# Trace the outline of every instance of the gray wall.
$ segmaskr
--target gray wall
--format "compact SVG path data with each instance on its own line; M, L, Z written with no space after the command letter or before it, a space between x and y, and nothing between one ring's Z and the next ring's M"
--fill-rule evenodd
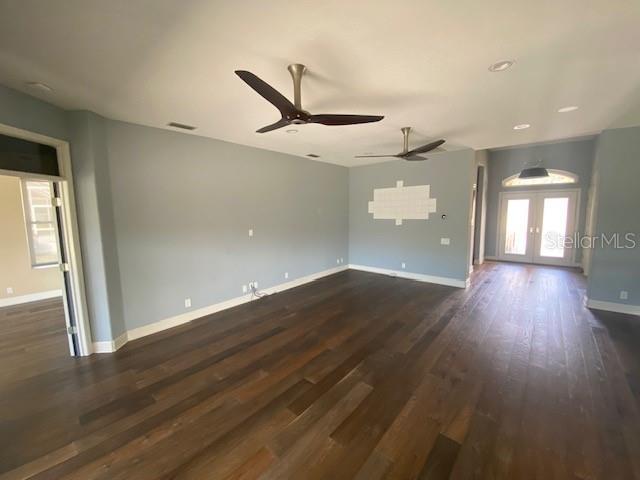
M97 341L108 341L117 337L126 331L122 310L122 303L112 206L111 190L109 172L105 119L91 112L68 112L68 124L74 179L74 186L84 270L87 304L91 321L93 338Z
M108 152L124 318L128 330L185 312L184 299L190 297L194 309L242 295L241 287L256 279L261 289L334 267L339 256L348 262L348 170L342 167L211 139L107 120ZM254 236L249 238L248 231L254 229ZM284 279L284 272L289 272L289 280Z
M401 263L406 262L406 272L438 276L464 280L468 277L470 246L470 207L472 187L475 177L474 167L475 154L471 149L452 152L430 154L428 160L423 162L409 162L401 160L350 168L349 175L349 261L353 264L396 270L401 270ZM407 186L429 184L431 188L431 197L437 198L437 212L427 220L405 220L402 225L396 226L394 220L374 220L372 214L368 213L368 202L373 199L373 190L377 188L394 187L399 179ZM440 237L450 237L451 246L440 246ZM442 214L448 215L446 220L441 219Z
M636 247L632 249L617 249L612 246L598 247L594 249L588 288L588 297L593 300L621 303L640 306L640 215L638 211L640 204L640 127L604 131L598 139L596 155L599 166L599 199L596 208L596 218L595 235L635 233ZM628 291L629 300L621 300L618 295L622 289Z
M0 85L0 123L58 139L67 140L68 136L65 111L49 104L6 87Z
M540 190L547 190L569 188L575 188L576 186L559 185L555 186L551 185L536 187L521 187L503 188L502 180L521 171L524 166L538 160L542 160L542 165L548 168L566 170L579 175L579 182L577 186L581 191L578 224L578 232L584 232L584 227L587 198L595 152L595 139L584 139L550 144L525 146L489 151L489 165L487 207L487 218L485 244L485 254L490 257L497 256L496 247L498 225L499 193L503 191ZM576 250L576 261L580 262L581 252Z

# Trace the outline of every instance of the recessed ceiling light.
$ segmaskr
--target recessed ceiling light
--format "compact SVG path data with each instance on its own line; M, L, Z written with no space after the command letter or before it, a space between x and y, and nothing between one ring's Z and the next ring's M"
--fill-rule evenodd
M39 82L25 82L25 85L30 88L36 90L47 93L49 93L53 91L53 89L49 86L43 83Z
M529 124L518 124L513 127L514 130L522 130L530 128L531 125Z
M489 66L488 70L492 72L501 72L511 67L516 62L512 60L504 60L506 61L501 61L493 64Z
M286 133L290 134L294 134L298 133L298 130L296 129L288 129L287 128Z
M558 113L566 113L578 110L579 107L577 106L565 106L567 107L563 107L557 110Z

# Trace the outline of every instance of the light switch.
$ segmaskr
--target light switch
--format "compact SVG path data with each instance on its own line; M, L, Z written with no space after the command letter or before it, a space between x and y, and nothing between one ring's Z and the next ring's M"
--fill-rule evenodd
M441 245L450 245L450 238L442 237L440 241Z
M253 229L249 229L248 233L249 237L252 237L253 235Z

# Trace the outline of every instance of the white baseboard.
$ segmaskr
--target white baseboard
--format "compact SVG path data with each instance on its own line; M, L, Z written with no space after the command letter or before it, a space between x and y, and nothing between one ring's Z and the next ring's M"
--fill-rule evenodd
M358 270L373 273L382 274L425 282L461 288L467 288L470 284L470 279L462 280L446 277L435 276L410 272L393 270L375 267L352 264L348 264L350 269Z
M252 301L252 294L247 294L178 315L171 317L146 325L129 330L118 337L115 341L97 342L93 342L94 353L110 353L115 351L121 347L129 340L133 340L184 324L205 316ZM281 284L261 290L261 292L271 294L290 289L311 282L320 278L346 270L349 266L343 265L342 266L315 273Z
M586 306L589 308L613 312L640 316L640 306L634 305L603 301L594 300L586 298Z
M35 293L12 297L4 298L0 299L0 307L10 306L15 305L37 301L47 299L58 297L62 296L62 289L53 290L42 292Z
M93 342L93 353L110 353L114 352L124 345L128 340L127 331L118 337L113 341Z

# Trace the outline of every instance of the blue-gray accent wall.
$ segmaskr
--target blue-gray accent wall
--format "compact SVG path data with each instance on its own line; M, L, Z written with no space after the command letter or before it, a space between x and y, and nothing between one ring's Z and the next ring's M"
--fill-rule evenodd
M423 162L413 162L398 160L351 168L349 172L349 260L353 264L399 271L404 261L406 272L442 277L464 281L468 277L470 248L470 210L472 190L475 179L475 151L465 150L429 154L429 159ZM373 191L378 188L395 187L397 181L403 181L405 186L430 185L430 196L437 199L437 211L426 220L406 220L400 225L395 225L394 220L374 220L372 214L368 212L368 202L373 200ZM441 245L439 240L444 237L450 238L450 246ZM445 220L441 218L443 214L447 216Z
M336 267L338 257L348 263L348 168L202 137L108 120L106 126L109 168L124 318L127 329L135 328L185 312L184 298L192 298L192 308L204 307L242 295L242 286L257 280L261 289Z
M640 306L640 127L619 129L606 130L598 138L596 154L599 167L599 190L596 214L595 236L605 235L609 238L614 234L621 234L621 244L625 244L623 235L630 233L635 241L635 248L616 248L612 245L602 245L597 241L593 253L591 270L588 282L588 298L592 300ZM620 299L621 290L628 291L628 300Z
M68 133L66 119L66 111L32 97L0 85L0 123L32 132L62 140L68 140Z
M85 278L87 305L92 324L92 334L95 341L108 341L116 338L126 331L123 312L120 277L113 212L106 132L106 119L88 111L67 112L68 126L76 199L76 208L78 220Z

